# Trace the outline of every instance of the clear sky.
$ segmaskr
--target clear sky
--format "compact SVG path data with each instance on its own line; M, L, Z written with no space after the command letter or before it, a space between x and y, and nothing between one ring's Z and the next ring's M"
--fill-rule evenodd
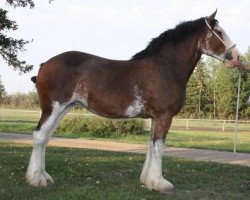
M35 0L36 7L32 9L26 8L18 8L14 9L5 5L4 1L0 1L0 6L9 11L8 17L19 24L19 28L17 31L8 33L14 37L34 41L26 46L26 51L19 54L21 58L34 65L34 70L27 74L19 76L18 72L7 66L5 62L0 58L0 75L8 93L21 92L26 92L34 90L34 86L29 77L36 75L39 68L39 64L60 53L71 50L78 50L113 59L128 59L137 52L145 48L150 40L169 28L173 28L180 22L207 16L213 13L217 7L218 12L216 17L233 42L236 43L241 53L245 53L250 45L250 0L196 0L192 1L188 0L69 0L55 0L50 4L45 0Z

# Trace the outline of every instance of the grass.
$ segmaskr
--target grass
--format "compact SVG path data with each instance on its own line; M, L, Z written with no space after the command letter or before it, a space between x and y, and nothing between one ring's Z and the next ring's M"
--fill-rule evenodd
M168 136L167 142L169 146L180 147L185 147L196 148L207 149L220 150L229 151L233 151L234 132L209 131L183 131L177 130L179 131L170 131L169 135ZM242 152L246 152L250 153L250 136L249 132L238 132L237 141L237 151Z
M54 177L55 185L47 188L35 188L27 185L24 178L31 150L30 146L0 141L0 155L1 159L0 166L0 198L5 200L10 199L54 199L52 200L75 199L99 200L106 199L124 200L151 199L182 199L241 199L239 200L249 199L250 191L246 187L246 182L250 178L249 167L238 166L205 162L195 162L184 159L164 157L163 166L165 177L175 185L174 193L168 195L150 191L139 183L139 178L145 155L141 155L128 153L119 153L105 151L89 150L66 148L56 148L50 147L47 149L46 162L47 171Z
M189 124L190 130L185 129L185 119L174 119L169 133L167 139L167 145L175 147L187 147L218 150L231 151L233 150L233 143L234 133L233 129L234 123L226 122L225 127L225 132L221 131L223 123L215 121L210 122L210 120L189 120ZM4 121L0 121L0 132L32 133L35 129L40 113L38 110L30 111L25 110L5 109L0 109L0 117L4 118ZM94 137L92 133L74 133L56 132L55 136L66 137L100 139L117 140L126 142L137 143L148 143L150 135L149 131L145 131L145 134L140 136L133 135L129 135L125 136L120 134L114 133L109 134L109 136L105 138L98 137ZM237 150L240 152L246 152L250 153L250 124L244 123L239 124L240 131L238 133ZM75 115L80 114L78 111L74 111ZM212 125L213 128L207 128ZM145 125L148 125L149 120ZM66 118L70 116L71 115L67 115Z
M39 119L41 114L39 110L27 110L9 109L1 109L0 107L0 119L1 121L5 121L10 122L8 121L15 122L38 122Z
M35 130L37 123L33 122L35 123L28 123L12 122L0 122L0 132L6 132L23 133L28 133L30 134Z
M233 144L234 132L210 131L188 130L178 130L170 129L167 139L167 146L176 147L184 147L193 148L208 149L228 151L233 151ZM145 134L140 136L134 135L129 135L125 136L120 134L114 133L110 134L109 137L103 138L99 137L95 137L90 133L73 134L65 133L56 133L55 136L64 137L76 138L97 139L117 140L122 142L137 143L141 143L145 144L148 143L150 135L149 131L145 131ZM36 126L36 123L27 123L5 122L7 123L0 122L0 132L32 133ZM250 153L250 136L249 132L240 131L238 134L237 149L238 152L246 152Z

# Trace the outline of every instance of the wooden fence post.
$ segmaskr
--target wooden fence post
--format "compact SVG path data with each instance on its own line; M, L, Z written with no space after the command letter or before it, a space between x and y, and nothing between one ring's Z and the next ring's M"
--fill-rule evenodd
M224 119L223 123L223 126L222 131L225 131L225 125L226 121Z
M186 122L186 128L188 131L189 127L189 119L187 119Z

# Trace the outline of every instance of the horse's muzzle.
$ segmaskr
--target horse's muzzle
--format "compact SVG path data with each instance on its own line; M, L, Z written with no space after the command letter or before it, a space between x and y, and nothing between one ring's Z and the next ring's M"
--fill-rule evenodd
M240 60L240 54L237 48L235 46L232 50L231 48L231 51L227 52L225 58L225 62L226 66L230 68L232 67L236 67L240 65L241 65Z

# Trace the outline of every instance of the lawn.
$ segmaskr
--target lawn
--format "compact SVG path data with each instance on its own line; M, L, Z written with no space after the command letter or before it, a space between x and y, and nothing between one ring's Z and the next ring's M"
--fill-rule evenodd
M34 188L26 184L24 178L32 146L28 146L0 141L0 155L1 159L0 168L0 199L55 199L85 199L89 200L93 199L97 200L108 199L122 200L131 199L182 199L241 199L239 200L249 199L250 191L246 186L246 182L250 177L249 167L238 166L205 162L195 162L184 159L164 157L163 165L164 175L168 180L174 184L174 193L168 195L150 191L139 183L139 177L145 157L145 155L92 150L62 148L48 147L46 157L47 171L54 177L55 185L45 188Z
M185 147L207 149L230 151L233 151L233 145L234 133L233 129L234 123L227 121L225 124L225 131L222 131L222 122L206 120L189 120L189 130L186 130L185 123L186 123L184 119L174 119L167 138L167 145L174 147ZM29 110L31 111L24 110L4 109L0 109L0 116L2 116L3 121L0 121L0 132L6 132L27 133L31 134L35 129L40 113L38 110ZM134 143L148 143L150 135L150 131L146 130L144 135L136 136L138 135L123 135L115 133L111 133L108 137L104 138L93 136L93 134L84 132L82 133L74 133L56 132L55 136L66 137L97 139L102 139L115 140ZM239 125L238 139L237 144L237 151L242 152L246 152L250 153L250 124L245 122ZM71 116L72 114L80 116L82 112L74 111L71 115L67 114L66 118ZM146 127L149 124L147 119Z
M176 147L184 147L193 148L208 149L229 151L233 151L233 144L234 132L211 131L187 130L180 130L170 129L167 139L167 146ZM94 137L89 133L72 134L62 133L58 133L54 134L55 136L64 137L82 138L91 139L100 139L115 140L133 143L141 143L145 144L149 142L150 135L149 131L145 131L145 134L140 136L132 135L123 136L116 133L112 133L109 137L103 138ZM28 123L6 122L0 122L0 132L7 132L28 133L32 133L36 126L36 123ZM241 131L238 133L237 150L239 152L246 152L250 153L250 133L245 131Z

